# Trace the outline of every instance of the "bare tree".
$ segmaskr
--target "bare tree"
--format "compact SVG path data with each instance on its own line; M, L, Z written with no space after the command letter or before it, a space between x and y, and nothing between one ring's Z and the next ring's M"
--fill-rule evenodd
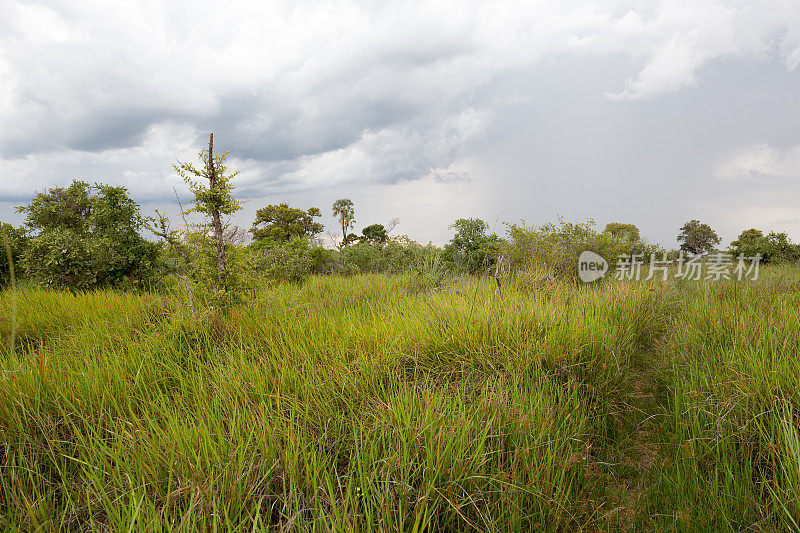
M394 217L386 224L385 229L386 233L388 234L400 224L400 220L398 217Z

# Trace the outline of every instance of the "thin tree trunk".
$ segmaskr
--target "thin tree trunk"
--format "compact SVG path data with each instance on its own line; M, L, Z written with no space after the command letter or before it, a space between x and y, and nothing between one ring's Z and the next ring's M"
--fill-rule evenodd
M226 263L224 241L223 230L221 222L221 217L218 205L214 205L211 215L212 215L214 234L217 246L217 252L216 263L218 275L218 280L220 285L224 284L225 278ZM216 186L217 186L213 155L213 132L210 136L208 154L208 166L209 188L212 192L216 197Z
M180 274L179 273L178 277L183 280L185 287L187 291L190 308L193 318L196 319L197 317L194 302L193 293L190 286L187 276Z

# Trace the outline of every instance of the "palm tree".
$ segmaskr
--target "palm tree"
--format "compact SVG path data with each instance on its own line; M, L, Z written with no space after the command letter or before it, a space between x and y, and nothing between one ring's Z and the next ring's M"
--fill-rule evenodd
M355 221L354 216L354 203L349 199L340 199L335 201L332 207L334 217L338 219L342 228L343 236L342 246L347 245L347 231L352 228Z

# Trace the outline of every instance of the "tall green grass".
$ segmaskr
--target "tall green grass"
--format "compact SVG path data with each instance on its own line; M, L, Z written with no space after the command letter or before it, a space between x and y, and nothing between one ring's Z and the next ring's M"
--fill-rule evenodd
M491 281L468 277L437 289L416 276L313 277L303 285L266 284L246 304L223 317L212 308L200 308L195 319L179 293L134 295L104 291L81 294L26 289L0 294L0 334L10 337L12 301L16 297L15 343L0 347L0 525L9 530L143 530L460 531L646 530L783 530L796 527L800 481L797 387L800 286L794 269L773 269L758 283L602 283L586 287L549 279L508 279L497 298ZM642 505L623 500L622 461L633 415L648 419L658 415L660 432L647 436L661 445L660 462ZM657 367L669 390L651 416L638 398L644 368ZM635 506L636 520L622 520L619 508ZM624 475L645 477L636 465Z
M453 284L448 292L428 289L413 277L366 276L351 278L314 278L304 285L275 285L258 292L249 304L224 318L205 308L194 321L177 296L137 296L101 291L78 295L30 290L19 292L18 341L14 350L3 348L0 370L0 508L4 527L24 529L267 529L273 526L306 530L463 530L573 529L589 526L603 512L602 477L593 473L592 461L609 437L613 411L621 404L623 368L660 327L659 290L647 286L578 288L555 284L533 292L511 286L497 299L489 282L472 279ZM7 316L12 295L4 293L1 306Z
M665 472L655 494L661 501L651 511L669 525L684 530L736 530L783 531L800 529L800 441L798 437L800 398L800 284L796 269L773 267L758 282L687 283L681 288L685 303L670 344L674 356L674 395L670 414L675 446L674 462Z

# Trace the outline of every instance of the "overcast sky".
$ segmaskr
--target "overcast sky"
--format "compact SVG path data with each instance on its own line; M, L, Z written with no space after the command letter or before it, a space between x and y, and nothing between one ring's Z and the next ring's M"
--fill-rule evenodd
M327 227L335 232L330 207L335 198L350 197L356 204L357 228L399 217L398 231L421 241L446 242L453 219L480 216L503 233L502 222L545 223L561 215L573 220L617 221L637 224L647 239L672 248L680 224L695 217L712 224L727 243L748 227L787 232L800 242L800 1L530 1L347 2L179 1L0 1L0 219L19 223L13 208L48 187L68 184L74 178L124 185L149 215L156 206L175 214L173 187L189 198L170 163L194 158L213 130L217 147L231 150L231 167L242 170L235 183L247 207L233 222L249 227L256 208L283 200L298 207L320 206Z

